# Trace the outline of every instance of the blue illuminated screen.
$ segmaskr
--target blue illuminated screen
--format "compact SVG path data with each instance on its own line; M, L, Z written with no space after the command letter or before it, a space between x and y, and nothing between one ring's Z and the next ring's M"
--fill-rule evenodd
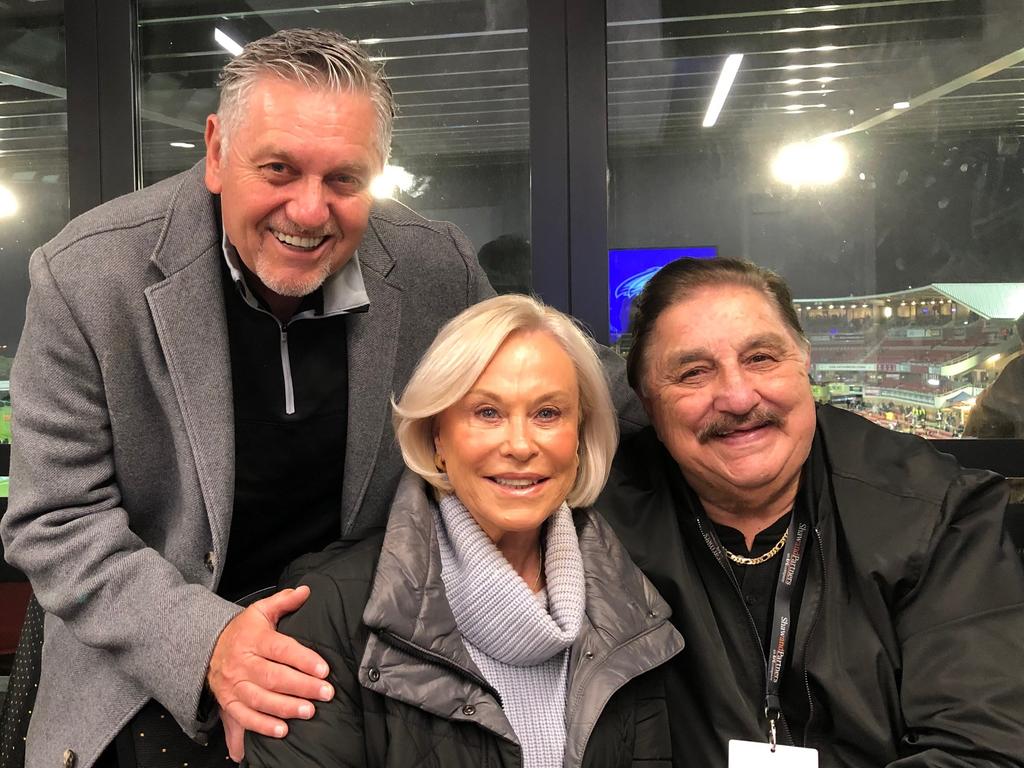
M638 295L649 280L661 267L679 258L692 258L705 259L714 258L717 254L717 246L697 246L693 247L620 249L609 249L609 303L610 339L613 343L628 330L632 300Z

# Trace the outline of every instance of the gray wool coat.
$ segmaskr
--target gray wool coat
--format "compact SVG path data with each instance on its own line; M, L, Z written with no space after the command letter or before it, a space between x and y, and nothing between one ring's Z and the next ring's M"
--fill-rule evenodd
M224 565L233 505L234 453L232 386L221 277L222 253L213 197L205 190L202 165L82 215L32 255L26 323L12 375L14 413L10 505L0 528L8 560L27 574L46 615L41 679L27 743L27 768L61 765L67 748L77 753L77 768L87 768L147 699L157 699L190 736L203 727L196 715L209 658L220 631L240 609L213 594ZM465 237L450 224L427 221L394 201L375 204L359 255L370 304L370 312L350 316L346 324L350 393L341 515L343 531L350 536L382 523L403 466L390 427L388 394L401 391L420 355L445 321L493 292Z

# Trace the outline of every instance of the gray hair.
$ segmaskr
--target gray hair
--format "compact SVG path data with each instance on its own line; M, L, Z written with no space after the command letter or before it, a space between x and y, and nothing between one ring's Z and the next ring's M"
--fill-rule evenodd
M443 327L418 364L398 403L392 399L395 434L407 466L441 492L453 491L447 477L434 466L434 421L439 414L459 401L473 386L504 342L514 333L534 331L547 333L563 348L574 364L579 392L580 412L578 457L579 465L575 482L566 499L571 507L593 504L607 480L618 437L618 424L605 373L592 344L570 317L525 295L509 294L494 297L466 309Z
M382 167L389 160L393 120L396 108L392 92L379 64L374 63L359 44L331 30L307 28L282 30L244 45L242 52L227 63L219 75L220 99L217 113L222 127L222 152L226 147L229 134L238 124L252 88L262 77L273 76L309 87L348 93L365 93L370 99L377 115L376 146Z

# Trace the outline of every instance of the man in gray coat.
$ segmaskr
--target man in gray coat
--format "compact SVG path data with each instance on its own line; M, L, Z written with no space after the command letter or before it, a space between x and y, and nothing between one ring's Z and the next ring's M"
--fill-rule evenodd
M240 759L243 730L282 737L291 718L311 718L315 702L333 697L321 657L275 631L277 619L302 604L309 591L280 591L243 609L232 601L274 582L283 564L340 537L357 537L381 523L402 467L388 420L388 394L401 391L416 361L444 321L493 292L465 237L451 225L428 221L395 202L373 203L368 186L388 158L393 108L390 88L361 48L327 31L287 30L251 44L224 68L219 112L207 119L205 164L86 213L34 253L25 329L13 371L14 431L10 506L0 528L8 560L26 573L46 614L42 672L26 750L28 767L124 764L159 737L204 740L219 710L232 758Z

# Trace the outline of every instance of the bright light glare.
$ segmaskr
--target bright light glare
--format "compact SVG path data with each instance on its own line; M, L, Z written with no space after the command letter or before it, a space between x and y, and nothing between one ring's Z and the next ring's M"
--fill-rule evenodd
M936 378L928 378L927 381L928 385L933 386L939 386L940 384L940 380Z
M220 28L215 28L214 33L215 41L223 48L234 56L240 55L243 49L241 45L225 33Z
M891 306L884 306L883 309L883 317L887 319L891 318L893 314L893 310Z
M18 202L12 191L3 186L0 186L0 218L5 218L13 216L18 210Z
M196 148L194 143L179 141L174 141L170 142L170 146L177 148L190 149Z
M382 173L372 180L370 186L370 193L377 198L391 198L399 191L406 191L412 188L416 178L410 173L400 166L386 165Z
M910 107L910 103L907 101L901 101L893 103L893 109L900 110L908 109Z
M743 58L743 54L732 54L727 57L715 88L702 124L704 128L714 126L727 97L737 73Z
M999 352L988 357L985 362L987 364L993 364L1001 359L1002 356Z
M780 182L796 187L807 185L826 185L836 182L845 175L849 162L847 150L840 143L828 141L815 141L790 144L780 150L772 163L772 175Z

